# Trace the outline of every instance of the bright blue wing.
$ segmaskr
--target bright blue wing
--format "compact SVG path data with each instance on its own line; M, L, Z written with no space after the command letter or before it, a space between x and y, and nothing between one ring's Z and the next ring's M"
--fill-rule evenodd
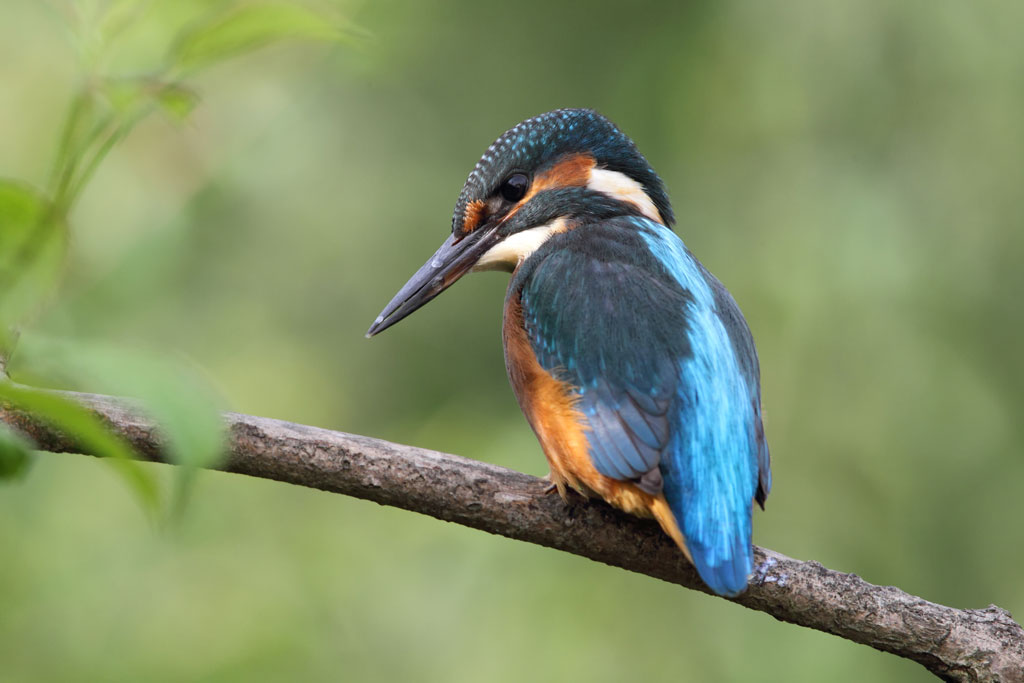
M584 226L553 237L518 271L512 291L519 291L527 333L541 366L578 388L579 406L589 421L588 452L597 471L618 480L631 480L652 493L663 490L702 578L718 593L734 595L746 587L746 576L752 570L751 500L762 500L769 488L768 455L761 428L756 354L742 315L724 288L691 256L677 236L668 229L644 219L622 217Z
M763 509L767 496L771 489L771 479L770 456L767 442L764 435L761 408L760 380L758 358L752 336L740 309L724 286L698 262L697 263L712 291L715 311L722 323L732 344L742 374L747 386L753 410L753 414L758 468L758 485L755 495L755 499Z

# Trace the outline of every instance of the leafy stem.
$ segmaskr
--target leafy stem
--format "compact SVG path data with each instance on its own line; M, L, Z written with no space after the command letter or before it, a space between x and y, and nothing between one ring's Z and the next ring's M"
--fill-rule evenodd
M148 511L157 511L163 504L154 476L134 462L132 448L110 433L105 424L76 405L7 381L7 368L19 338L18 331L57 293L66 262L70 219L74 207L112 150L149 116L159 110L180 121L192 111L200 98L180 80L238 55L284 40L315 40L337 42L352 35L350 27L328 12L305 7L301 0L223 0L198 11L196 17L168 33L164 57L154 70L132 69L128 75L113 75L109 66L115 45L124 40L150 11L159 12L161 3L143 0L94 3L64 2L79 48L83 78L71 96L58 134L47 184L40 190L21 180L0 178L0 402L44 418L58 430L86 440L113 457L111 462L135 490ZM180 371L161 371L159 362L138 360L132 370L127 355L117 353L109 364L100 353L91 355L79 345L73 353L47 354L49 373L62 366L70 378L85 378L90 385L121 379L166 425L181 468L168 506L172 517L179 516L186 505L197 469L212 463L222 451L222 426L212 401L196 401L203 383L184 379ZM24 470L28 447L25 442L0 430L0 479ZM26 362L40 343L38 339L22 345L19 364ZM36 376L54 378L45 371Z

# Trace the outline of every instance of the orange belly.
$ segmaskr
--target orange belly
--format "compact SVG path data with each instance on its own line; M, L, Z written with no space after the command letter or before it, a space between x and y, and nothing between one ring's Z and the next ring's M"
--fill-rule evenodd
M689 558L689 554L678 524L663 495L651 495L629 482L607 477L596 470L589 455L586 433L589 428L586 418L576 405L577 398L572 386L558 379L541 367L526 334L518 297L510 296L505 313L503 331L506 365L511 385L523 412L535 433L550 465L552 482L564 499L568 486L589 497L596 494L612 505L628 513L643 517L654 517Z

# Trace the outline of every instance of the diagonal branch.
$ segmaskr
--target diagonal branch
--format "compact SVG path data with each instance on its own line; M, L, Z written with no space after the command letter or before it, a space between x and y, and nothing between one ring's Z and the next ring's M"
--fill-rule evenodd
M568 505L556 496L545 495L546 481L500 467L451 455L375 439L269 419L230 413L225 416L232 437L223 470L335 492L405 509L497 534L554 548L704 592L708 592L694 570L654 523L633 518L602 503L574 498ZM919 662L942 679L952 681L1024 682L1024 630L1002 609L993 605L981 610L961 610L932 603L890 586L875 586L854 575L830 570L815 562L802 562L767 549L756 548L756 568L748 590L732 602L768 613L777 619L820 630ZM163 460L157 428L123 401L98 395L68 394L96 412L148 459ZM56 452L83 452L84 448L56 430L0 404L0 419L30 435L41 449Z

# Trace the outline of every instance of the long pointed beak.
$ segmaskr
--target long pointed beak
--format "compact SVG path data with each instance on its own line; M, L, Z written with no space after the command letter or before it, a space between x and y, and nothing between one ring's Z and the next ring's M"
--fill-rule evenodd
M435 253L409 280L382 311L366 333L367 338L374 336L403 319L433 299L469 271L485 252L499 241L495 226L481 228L458 239L453 235L449 236Z

